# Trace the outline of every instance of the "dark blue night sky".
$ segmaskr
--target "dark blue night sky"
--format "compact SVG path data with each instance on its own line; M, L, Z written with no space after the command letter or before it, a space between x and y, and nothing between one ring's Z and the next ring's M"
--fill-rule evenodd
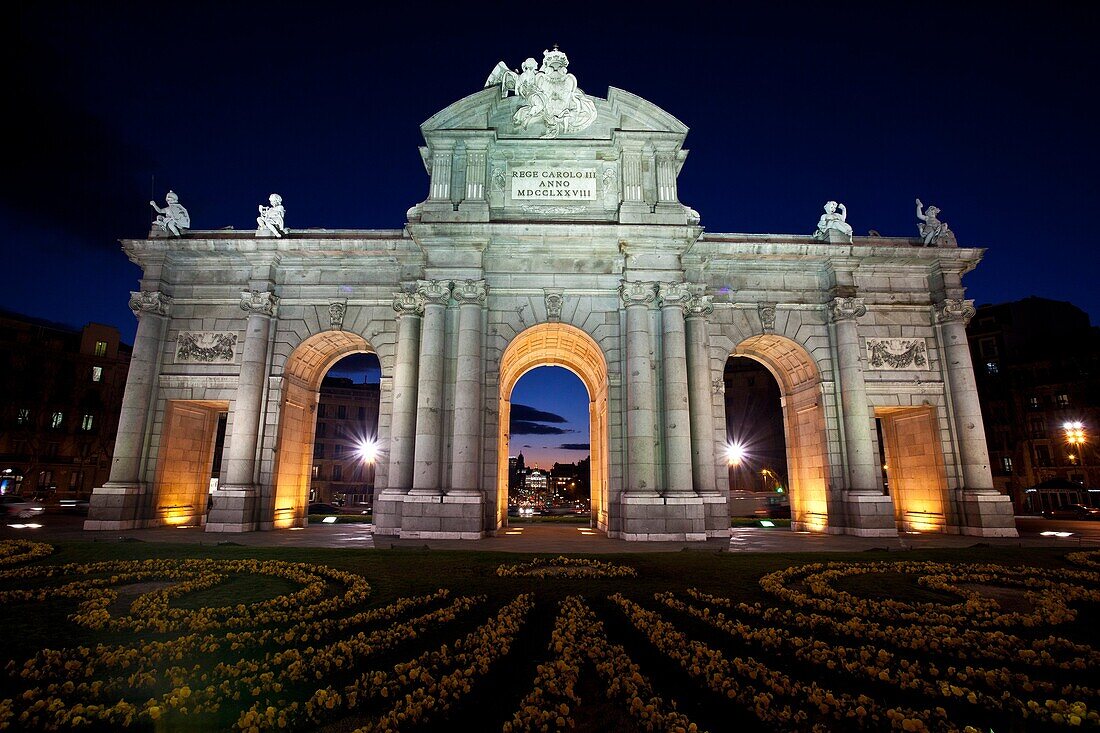
M985 262L965 282L979 304L1035 295L1070 301L1098 315L1096 223L1100 153L1096 132L1099 27L1088 4L908 4L676 3L674 19L642 2L609 7L572 3L445 4L361 3L354 9L320 3L17 3L5 16L5 128L0 189L0 307L79 326L91 320L115 325L130 339L136 324L125 303L139 273L119 251L118 238L145 236L151 215L147 202L173 188L190 211L194 227L252 229L256 208L273 191L283 194L290 228L399 228L409 206L427 197L428 181L418 154L419 124L449 103L478 90L499 59L512 67L558 43L586 93L604 97L610 84L651 99L691 127L679 193L709 231L810 233L826 199L843 201L856 234L916 235L913 198L938 206L963 245L989 247Z

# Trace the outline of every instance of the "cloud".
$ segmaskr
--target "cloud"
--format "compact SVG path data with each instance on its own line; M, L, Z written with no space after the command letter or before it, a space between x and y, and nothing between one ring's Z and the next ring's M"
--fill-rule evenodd
M560 445L558 449L570 451L590 451L590 443L566 443Z
M568 421L562 416L552 413L542 411L527 405L513 403L511 406L510 417L513 422L520 421L557 423L564 423Z
M510 435L562 435L574 432L576 431L523 420L510 420Z

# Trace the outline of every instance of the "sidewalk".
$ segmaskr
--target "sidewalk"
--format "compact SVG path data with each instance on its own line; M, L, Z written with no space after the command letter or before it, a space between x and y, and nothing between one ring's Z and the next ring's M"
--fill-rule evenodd
M790 553L855 552L877 549L896 551L935 548L962 548L978 545L1017 547L1062 547L1068 550L1100 544L1078 535L1066 538L1026 535L1020 538L989 538L944 534L905 534L892 538L871 538L798 532L783 528L733 528L730 539L714 539L704 542L631 542L609 539L601 533L582 525L531 524L508 527L501 535L480 540L411 540L373 534L373 524L313 524L303 529L245 533L208 533L197 527L85 532L78 521L22 529L0 526L0 539L28 539L48 542L52 541L184 543L206 545L230 544L259 547L314 547L372 549L416 549L571 554L676 552L680 551Z

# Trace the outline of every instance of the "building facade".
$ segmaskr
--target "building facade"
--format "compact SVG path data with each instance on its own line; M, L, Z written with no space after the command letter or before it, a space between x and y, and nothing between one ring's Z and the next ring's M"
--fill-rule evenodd
M86 498L107 480L130 357L130 347L121 343L117 328L91 322L79 330L12 313L0 313L0 373L4 374L5 387L0 412L0 492L36 496L48 500L58 498Z
M967 329L985 421L995 487L1011 497L1017 512L1034 513L1071 502L1100 506L1100 455L1096 448L1100 425L1100 330L1090 324L1088 315L1069 303L1033 297L1018 301L979 307Z
M352 504L371 505L373 498L375 477L378 459L377 440L379 389L377 384L354 383L351 379L330 376L323 378L319 393L309 500L313 502L347 501Z
M1010 504L993 486L965 330L972 309L960 279L981 260L981 249L924 246L910 238L852 238L835 203L827 205L818 236L704 233L698 213L678 200L687 126L639 96L612 87L605 99L584 95L557 50L520 75L499 64L486 88L449 106L422 124L428 197L408 211L405 229L343 232L282 228L281 200L274 195L255 235L211 230L125 241L124 250L144 271L130 304L141 317L111 478L94 496L89 530L186 522L194 509L191 488L210 462L202 447L214 411L227 408L226 475L206 529L239 531L297 526L305 521L319 384L330 365L351 352L376 352L382 367L379 436L386 458L378 468L374 531L406 537L480 538L507 525L510 392L523 373L540 365L562 365L581 377L590 397L590 483L593 524L611 537L629 540L695 540L729 535L722 373L731 353L758 360L771 370L783 391L794 528L887 537L906 527L998 536L1015 533ZM900 477L890 495L883 492L874 417L883 418Z

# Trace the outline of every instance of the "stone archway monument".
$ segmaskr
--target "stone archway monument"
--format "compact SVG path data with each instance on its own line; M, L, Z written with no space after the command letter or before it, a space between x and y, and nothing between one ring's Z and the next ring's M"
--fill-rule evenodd
M729 533L723 366L732 353L764 362L782 385L790 458L798 484L799 529L881 536L922 528L990 536L1015 534L1010 503L993 490L964 325L973 312L960 278L979 263L983 250L956 247L954 238L852 237L846 206L829 201L813 235L704 234L698 213L680 202L676 182L686 158L686 125L649 101L613 87L604 99L583 93L564 53L554 49L513 69L501 62L481 90L447 107L421 125L428 196L409 210L403 230L328 231L295 228L278 194L260 207L255 235L157 223L148 238L124 241L124 250L144 271L130 304L140 319L110 481L94 493L87 529L113 529L205 521L210 530L239 531L299 526L306 520L303 488L309 479L318 376L343 352L373 350L382 368L374 531L404 537L479 538L506 523L506 439L511 388L524 370L557 363L578 373L589 392L596 524L611 537L632 540L695 540ZM204 511L213 415L227 413L225 455L209 515ZM879 472L876 420L882 421L886 452L901 466L887 493Z

